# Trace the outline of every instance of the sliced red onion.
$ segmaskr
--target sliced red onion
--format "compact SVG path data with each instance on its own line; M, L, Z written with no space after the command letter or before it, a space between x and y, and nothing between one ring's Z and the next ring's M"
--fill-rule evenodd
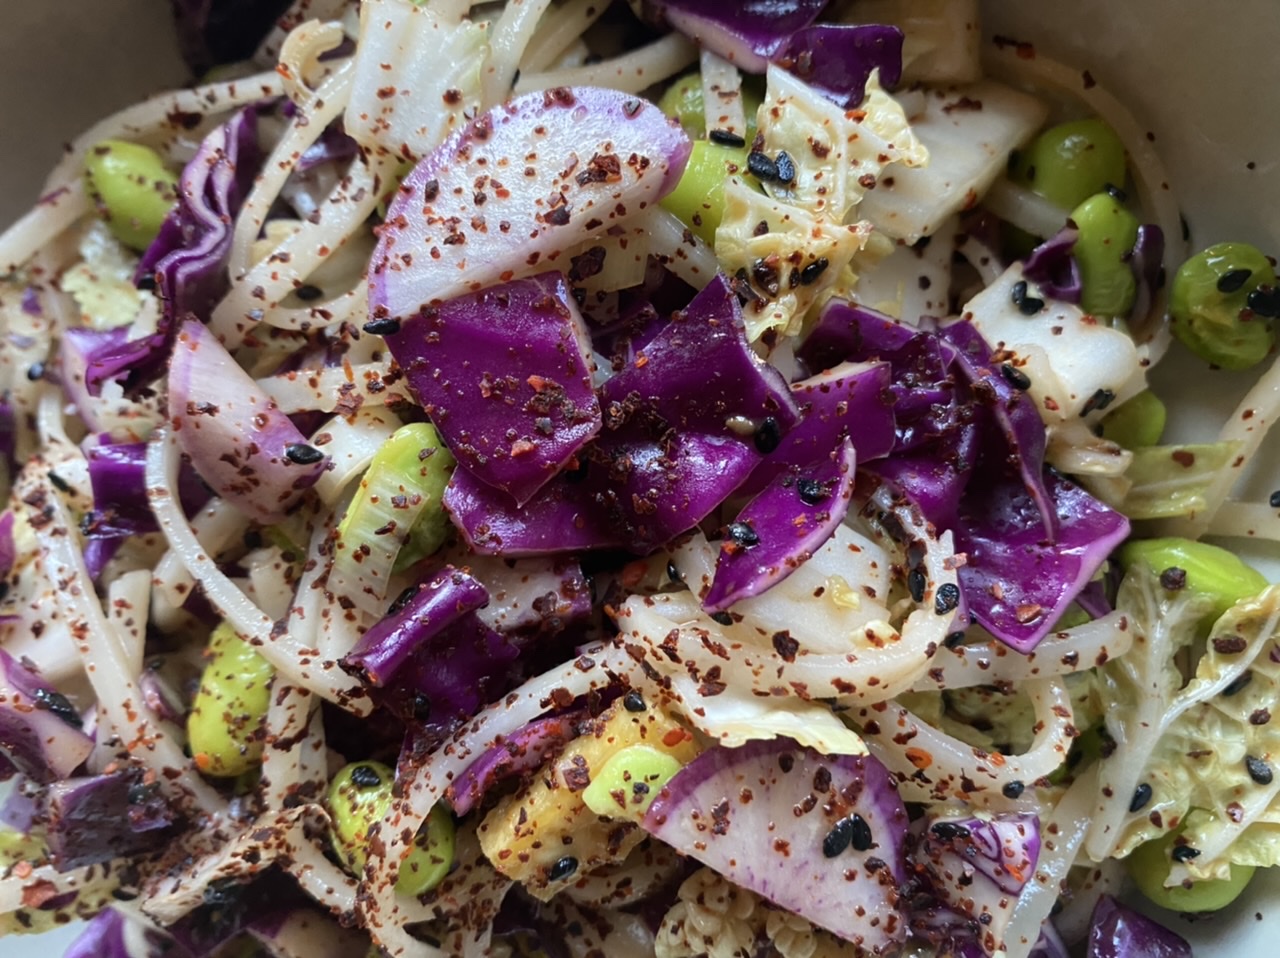
M907 924L899 909L900 889L907 876L903 853L908 816L888 772L872 756L829 758L785 739L752 742L738 748L712 747L675 775L654 801L644 819L644 828L678 851L706 864L725 877L875 955L891 953L905 939Z
M502 781L538 769L560 751L565 744L577 735L577 724L583 713L573 712L539 719L526 725L481 755L449 785L444 796L457 816L465 816L477 805L490 788Z
M1008 814L985 818L942 818L929 820L921 838L916 861L925 868L950 904L956 908L953 898L975 894L974 879L981 876L1005 893L1016 896L1033 876L1041 847L1040 825L1037 816L1030 814Z
M13 531L15 517L13 511L7 510L0 514L0 579L7 577L14 565L17 554Z
M325 457L313 447L259 386L237 363L205 325L191 320L182 323L168 372L169 410L177 439L196 471L217 494L263 525L276 523L325 470Z
M536 266L555 265L562 251L600 234L657 203L677 183L692 148L682 129L646 100L604 88L560 88L521 96L480 116L428 155L408 174L390 207L369 269L371 317L404 319L449 298L527 274Z
M412 388L460 465L523 505L601 430L601 409L593 388L591 349L586 327L567 283L561 274L550 272L451 299L407 320L386 342Z
M146 443L121 443L99 442L85 449L94 504L94 510L81 521L81 530L89 539L111 539L124 536L156 532L159 528L147 499L145 475ZM209 491L190 467L185 464L179 473L179 499L188 517L204 505L210 497Z
M39 785L23 776L17 776L8 789L8 792L0 806L0 824L18 832L27 833L41 820L44 814L43 790Z
M852 493L856 461L853 445L847 437L827 457L780 474L758 495L748 503L729 526L718 555L713 581L702 601L703 608L712 613L725 610L739 600L758 595L785 579L821 547L845 518Z
M1088 939L1086 958L1192 958L1192 947L1182 937L1153 920L1121 904L1111 897L1103 895L1095 907Z
M178 724L185 722L189 710L178 693L159 673L147 668L139 675L138 686L144 702L150 711L160 719Z
M352 652L343 659L341 667L375 687L385 686L402 665L425 643L429 642L469 613L487 604L489 595L484 586L470 575L447 565L428 580L417 585L413 594L394 612L383 618L361 637Z
M42 784L70 777L93 751L93 740L82 731L82 719L68 700L4 650L0 648L0 782L19 772Z

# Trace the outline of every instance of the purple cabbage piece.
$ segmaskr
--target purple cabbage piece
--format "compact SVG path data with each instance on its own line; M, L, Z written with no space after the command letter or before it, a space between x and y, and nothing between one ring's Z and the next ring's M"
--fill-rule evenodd
M534 499L519 508L503 494L456 469L442 501L470 548L479 553L513 557L620 547L645 555L697 524L744 482L761 458L757 450L740 441L723 437L676 433L657 441L633 430L602 438L583 452L584 467L555 477Z
M178 444L188 456L195 471L220 496L265 526L280 521L289 509L324 472L328 457L294 459L287 453L296 445L318 453L254 380L235 361L206 325L188 319L181 324L168 373L168 402Z
M603 384L600 395L612 418L634 416L658 420L658 429L669 427L710 436L741 436L731 424L745 421L757 425L756 445L766 442L760 431L782 434L799 420L799 410L782 373L757 358L747 342L739 302L724 274L720 273L639 352L638 358Z
M341 164L353 159L359 152L359 147L356 141L345 132L340 121L334 121L321 135L299 158L294 167L294 172L300 174L328 164Z
M907 876L904 849L908 817L891 775L874 757L827 757L784 738L752 742L737 748L711 747L679 771L660 792L644 817L643 828L678 851L702 862L736 883L877 955L892 950L904 939L907 925L899 911L899 889Z
M702 601L703 608L712 613L723 611L739 600L757 595L784 580L824 544L847 514L853 486L856 462L853 444L846 438L826 457L775 477L766 489L748 503L729 527L718 556L713 581Z
M0 782L20 772L37 783L44 784L69 777L87 759L93 748L93 741L82 729L82 720L68 700L4 650L0 648Z
M1092 917L1087 946L1086 958L1192 958L1192 949L1186 940L1157 922L1121 904L1111 897L1104 895L1097 902Z
M589 340L582 317L562 274L549 272L446 301L403 322L399 332L387 337L387 344L417 396L462 468L524 504L601 430L601 409L593 388Z
M988 818L949 818L931 821L927 826L918 847L916 859L931 875L938 887L955 885L953 892L963 898L966 889L976 894L975 878L981 876L1002 892L1017 896L1034 874L1041 847L1040 822L1034 814L1003 814Z
M1143 224L1138 227L1137 239L1130 253L1128 262L1137 282L1137 292L1130 314L1139 324L1146 319L1151 309L1156 293L1164 283L1163 260L1165 241L1163 231L1155 224Z
M95 583L99 582L107 565L129 536L115 536L110 538L90 538L84 543L83 556L89 577Z
M13 530L15 519L14 513L9 509L0 514L0 579L7 577L13 568L17 556Z
M1107 592L1106 582L1100 578L1089 582L1076 596L1074 600L1079 607L1089 616L1094 619L1101 618L1111 613L1115 609Z
M85 778L72 778L49 784L47 798L47 841L53 863L60 872L117 858L156 850L172 836L168 829L174 824L174 813L161 796L158 787L144 784L140 772L127 770Z
M648 7L674 29L733 63L747 73L763 73L768 63L785 48L793 35L812 24L829 0L752 0L731 4L715 0L649 0Z
M821 459L846 438L851 439L859 464L882 458L894 448L896 441L893 393L891 389L891 369L888 363L850 363L839 365L792 385L791 391L801 410L801 421L787 432L776 449L768 454L740 491L748 493L758 492L779 474Z
M429 735L444 735L508 689L524 644L491 628L473 611L488 598L482 586L466 573L447 567L420 589L405 605L394 609L365 636L355 651L340 662L343 669L368 683L373 700L404 719L417 721Z
M484 753L454 779L445 792L456 816L464 816L479 803L490 788L502 781L538 769L562 749L565 744L577 735L577 724L584 713L577 711L538 719L526 725Z
M13 404L7 396L2 396L0 400L0 462L7 468L7 472L10 477L15 476L19 468L17 460L17 427L16 416Z
M235 63L249 58L274 25L276 21L290 6L290 0L170 0L181 54L194 75L200 75L217 65Z
M27 834L43 818L44 812L43 792L40 786L22 776L18 776L12 783L4 800L0 805L0 824L13 830Z
M1043 479L1045 463L1046 431L1034 402L1026 392L1013 385L1017 370L1006 376L1006 368L994 363L991 349L971 322L960 321L941 328L940 335L956 346L956 364L968 380L970 392L988 412L1003 432L1007 456L1016 459L1025 489L1037 506L1046 537L1052 539L1057 535L1057 524Z
M84 383L90 395L99 396L103 382L116 379L133 395L162 375L180 322L189 315L204 321L230 285L224 268L231 245L234 220L255 178L260 161L257 139L257 111L250 106L208 135L180 176L177 204L164 220L159 234L143 254L134 276L136 284L153 279L164 304L156 332L129 341L126 328L109 331L90 349L85 349Z
M1024 264L1023 275L1038 285L1044 294L1057 300L1075 304L1079 303L1082 293L1082 279L1078 264L1072 252L1079 235L1078 229L1069 225L1036 247L1028 256Z
M866 86L873 71L879 70L879 83L888 90L896 87L901 78L904 34L897 27L884 25L823 24L806 27L792 34L771 56L772 61L816 89L844 109L855 109L865 97Z
M82 521L81 530L89 539L113 539L124 536L155 532L159 529L147 499L145 475L146 443L117 443L103 442L86 449L94 508ZM189 516L204 505L210 497L209 491L185 462L179 473L179 497L185 513Z
M154 930L137 928L129 935L129 920L113 908L105 908L91 920L63 954L63 958L185 958L183 952Z
M971 612L985 629L1019 652L1030 652L1046 635L1110 554L1129 534L1129 520L1072 483L1048 471L1045 485L1058 519L1058 534L1054 542L1045 541L1036 506L1020 482L987 478L980 473L972 487L982 492L965 498L954 534L956 551L965 553L969 559L957 574Z
M343 659L342 665L345 670L360 677L366 683L377 687L386 686L401 666L423 645L470 613L489 603L489 595L483 585L470 575L447 565L428 580L417 585L413 594L396 613L383 618L361 637L352 652Z

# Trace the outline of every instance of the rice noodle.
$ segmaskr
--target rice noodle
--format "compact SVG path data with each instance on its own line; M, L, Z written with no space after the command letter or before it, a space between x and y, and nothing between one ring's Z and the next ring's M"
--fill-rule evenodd
M146 570L136 570L115 578L108 587L108 600L109 616L122 640L126 664L131 675L136 676L142 673L143 667L150 600L151 576Z
M316 83L321 81L336 68L333 63L321 64L318 57L337 48L346 37L341 23L312 20L298 26L288 34L281 49L277 70L284 79L285 94L298 106L306 104L316 92Z
M277 636L274 621L237 588L204 551L183 516L170 490L176 489L179 457L176 442L167 429L159 429L148 445L146 473L148 499L168 541L195 581L200 583L209 601L244 640L250 642L286 682L304 687L338 704L347 704L359 685L331 661L316 663L299 648L297 640L287 628Z
M533 37L528 43L520 63L521 72L535 73L550 70L576 42L580 42L581 35L606 11L608 4L599 0L569 0L545 15Z
M1229 499L1219 505L1205 530L1207 534L1220 537L1234 537L1264 539L1270 541L1280 541L1280 511L1266 502L1245 502Z
M249 525L248 518L228 502L214 497L190 520L191 531L204 553L216 558L243 536ZM170 608L178 610L190 595L195 583L180 556L170 548L155 566L153 601L162 602Z
M694 234L674 215L658 206L642 214L643 222L649 233L650 252L667 270L696 289L703 289L718 273L719 265L712 248Z
M391 374L391 359L354 366L347 365L295 370L258 380L258 384L285 414L315 410L323 412L332 412L340 406L352 402L359 403L361 408L385 406L391 398L404 395L388 389L383 380L396 381Z
M84 588L92 582L86 569L72 518L56 488L42 484L35 476L44 474L38 456L21 474L14 493L27 506L40 545L40 556L49 582L63 584L56 592L99 706L129 755L156 773L158 781L184 803L192 803L200 811L212 815L226 809L225 801L197 775L181 748L179 735L147 710L134 705L143 702L122 636L104 614L96 596Z
M544 14L551 5L551 0L508 0L492 27L490 42L490 57L483 81L482 107L486 109L505 101L516 76L518 66Z
M629 93L637 93L676 74L697 60L698 50L693 43L677 33L671 33L645 46L600 63L547 72L522 74L515 84L516 95L563 86L603 86Z
M1241 444L1236 456L1212 478L1203 493L1207 507L1198 514L1159 523L1161 534L1198 538L1208 530L1238 479L1257 453L1280 412L1280 363L1273 362L1239 403L1218 432L1217 442L1237 442Z
M968 744L932 726L895 702L881 703L852 713L870 750L894 774L904 800L925 802L959 800L982 807L1000 807L1006 803L1000 791L1010 782L1030 783L1047 776L1064 763L1075 731L1070 697L1064 685L1056 678L1028 680L1024 686L1034 708L1036 733L1029 749L1020 755L994 754Z
M1135 640L1127 616L1114 611L1107 616L1067 630L1050 634L1029 654L1018 653L996 640L941 649L931 663L927 675L915 682L914 691L922 692L1019 682L1073 673L1095 667L1128 651Z
M1011 920L1004 933L1004 948L995 954L1000 958L1028 958L1039 937L1042 924L1047 920L1060 896L1069 871L1082 846L1089 822L1088 811L1098 786L1095 769L1089 768L1070 786L1041 828L1042 844L1034 875L1021 892Z
M81 178L76 178L44 194L30 211L0 234L0 275L14 272L39 250L46 246L90 211L91 206Z
M722 130L745 137L747 126L741 87L742 81L741 73L732 63L704 47L700 54L700 69L704 106L704 119L707 131Z

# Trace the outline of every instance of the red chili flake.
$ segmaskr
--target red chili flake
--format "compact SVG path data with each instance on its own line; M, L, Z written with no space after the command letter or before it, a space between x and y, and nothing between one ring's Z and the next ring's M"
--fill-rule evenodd
M923 749L916 747L905 748L904 754L914 767L921 770L926 769L932 765L933 759L931 753Z
M674 728L666 732L662 739L662 744L668 748L674 748L686 741L691 740L693 736L689 732L681 728Z
M1196 460L1195 454L1186 450L1176 450L1170 454L1172 460L1185 468L1191 468L1194 464Z

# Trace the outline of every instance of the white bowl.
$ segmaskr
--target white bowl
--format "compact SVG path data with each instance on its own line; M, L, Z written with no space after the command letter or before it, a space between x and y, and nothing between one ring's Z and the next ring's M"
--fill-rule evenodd
M1194 247L1225 239L1248 239L1267 251L1280 251L1280 81L1280 62L1273 50L1280 33L1280 5L1268 0L1239 0L1227 5L1194 0L1071 0L1055 3L988 0L984 31L1032 42L1038 50L1086 70L1117 94L1154 136L1191 229ZM6 3L0 52L0 167L9 185L0 197L0 223L7 223L27 209L64 143L101 116L184 78L163 3L152 0L42 0L38 3ZM1280 899L1280 868L1259 875L1237 906L1212 920L1191 923L1170 914L1161 918L1189 938L1199 955L1268 958L1280 952L1280 913L1268 907ZM1182 388L1188 405L1171 419L1178 439L1213 428L1243 389L1242 383L1175 354L1155 379L1165 397ZM47 958L60 953L75 931L64 929L38 938L7 939L0 947L5 958ZM1260 490L1280 487L1277 470L1268 467L1254 480ZM1273 580L1280 578L1280 563L1267 568Z

